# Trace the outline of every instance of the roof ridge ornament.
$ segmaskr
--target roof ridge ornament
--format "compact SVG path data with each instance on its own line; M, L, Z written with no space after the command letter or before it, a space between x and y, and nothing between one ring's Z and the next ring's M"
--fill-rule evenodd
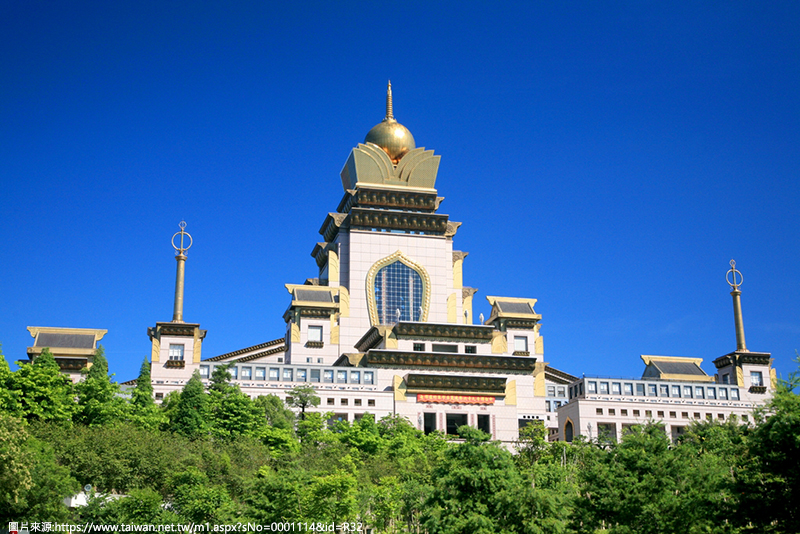
M742 313L741 308L741 292L739 288L743 281L743 275L735 268L736 262L732 259L730 262L731 268L726 274L726 280L732 289L731 294L733 301L735 328L737 344L736 352L749 352L746 347ZM737 280L737 273L738 275L738 283Z
M391 86L391 82L389 79L387 88L386 107L386 114L385 121L395 121L393 114L393 106Z

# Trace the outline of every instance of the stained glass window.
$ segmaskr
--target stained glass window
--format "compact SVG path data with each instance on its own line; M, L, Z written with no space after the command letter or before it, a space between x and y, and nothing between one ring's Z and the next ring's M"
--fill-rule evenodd
M399 321L419 321L422 313L422 302L423 284L421 276L414 270L400 261L396 261L380 269L375 278L375 300L380 324L389 324Z

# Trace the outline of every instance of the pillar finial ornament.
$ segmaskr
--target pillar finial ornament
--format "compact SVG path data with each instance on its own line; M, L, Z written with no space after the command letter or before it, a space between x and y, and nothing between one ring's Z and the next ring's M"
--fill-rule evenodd
M393 114L393 107L391 85L390 79L388 82L386 104L386 115L385 120L390 121L395 120Z
M184 287L186 253L193 243L191 235L185 232L186 222L182 220L179 224L180 231L174 234L172 238L172 245L176 252L177 269L174 302L174 310L172 322L179 323L183 323L183 309ZM180 240L176 246L176 237L180 235ZM188 243L185 241L188 237Z
M735 268L736 262L732 259L730 262L731 268L726 274L726 280L732 289L731 293L733 300L734 315L737 346L737 351L742 352L746 352L749 350L746 347L742 313L741 308L741 292L739 288L743 281L743 275Z

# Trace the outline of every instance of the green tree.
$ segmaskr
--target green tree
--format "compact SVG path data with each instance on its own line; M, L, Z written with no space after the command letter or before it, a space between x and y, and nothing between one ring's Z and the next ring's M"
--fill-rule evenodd
M429 532L436 534L484 534L525 532L526 519L523 513L523 504L526 499L527 488L514 463L511 454L497 443L489 443L487 434L468 426L462 426L457 430L465 442L445 450L443 461L435 468L433 473L434 489L427 502L424 523Z
M92 426L96 426L120 422L124 419L125 407L125 401L119 394L119 385L111 380L108 373L108 364L104 354L104 350L101 344L95 352L92 365L87 371L85 380L78 383L75 388L78 395L78 410L73 418L76 422Z
M796 464L800 456L800 397L793 391L800 383L800 355L794 360L799 364L798 371L791 373L787 380L780 380L773 396L766 406L761 420L748 440L750 464L742 467L739 487L743 502L740 519L743 524L751 523L764 532L800 532L800 508L796 503L800 502L800 475Z
M264 416L267 423L272 427L280 429L290 430L294 429L295 416L293 412L285 406L283 401L276 395L271 394L259 396L254 401L257 406L264 411Z
M58 365L49 349L45 347L41 354L35 359L33 363L24 365L10 376L8 380L8 388L16 403L16 407L12 407L16 415L30 421L38 420L67 422L71 420L78 407L74 399L74 388L69 378L62 374Z
M320 398L316 394L314 388L310 386L297 386L287 393L287 399L286 404L291 407L301 409L300 418L301 420L305 419L306 408L319 406L320 402Z
M163 411L155 403L153 399L153 392L151 376L151 366L146 357L142 364L130 402L129 418L131 422L138 426L153 429L157 429L166 423L167 419Z
M229 370L233 364L233 362L218 366L213 371L207 399L207 410L211 435L221 439L233 439L241 435L255 436L266 423L263 410L255 404L251 398L242 392L237 385L232 383L232 377Z
M178 401L170 415L170 429L175 432L191 439L195 439L207 434L208 428L208 420L207 397L198 371L196 369L191 378L183 388Z
M12 388L12 381L13 377L8 364L2 352L2 345L0 345L0 414L15 415L19 415L20 409L16 393Z
M11 520L64 521L69 517L69 511L63 503L64 498L77 492L77 483L70 475L68 469L57 464L52 448L29 434L27 426L20 420L4 415L0 415L0 523L5 524Z

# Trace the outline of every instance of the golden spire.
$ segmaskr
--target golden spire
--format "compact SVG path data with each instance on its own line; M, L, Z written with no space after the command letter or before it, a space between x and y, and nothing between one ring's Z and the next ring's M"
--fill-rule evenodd
M747 352L743 323L741 308L741 292L739 288L743 281L743 275L735 268L736 262L732 259L730 262L731 268L726 275L726 280L732 289L731 294L733 298L734 315L737 344L737 352Z
M175 293L173 318L172 322L179 323L183 323L183 305L184 283L186 252L192 245L192 239L191 235L185 232L186 222L182 221L179 223L180 231L174 234L172 238L172 245L176 252L177 267ZM180 235L180 243L178 247L175 243L175 238ZM185 245L184 238L188 238L188 244Z
M391 85L390 79L388 82L386 102L386 114L385 121L394 121L393 110L392 96Z

